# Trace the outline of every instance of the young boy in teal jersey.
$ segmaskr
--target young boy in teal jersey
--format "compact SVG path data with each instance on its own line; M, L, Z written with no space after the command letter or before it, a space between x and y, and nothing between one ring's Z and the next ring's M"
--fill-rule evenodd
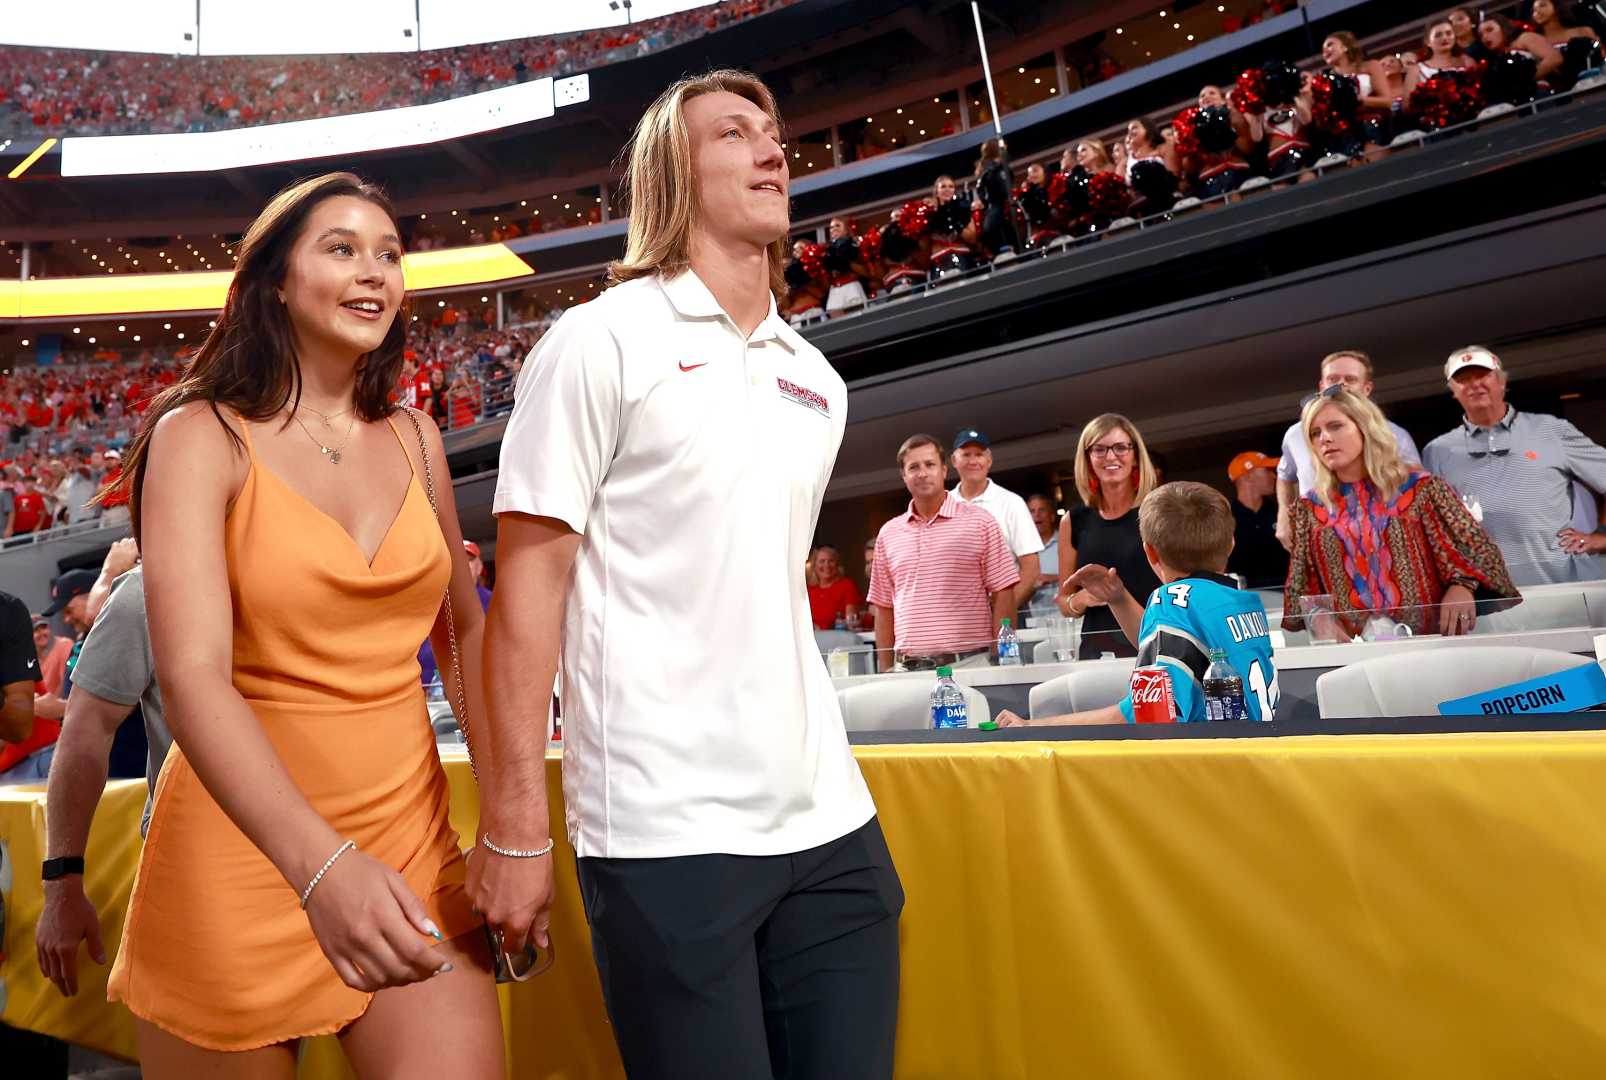
M1204 484L1175 481L1155 489L1139 507L1139 525L1145 554L1161 584L1142 605L1127 591L1116 570L1092 564L1078 569L1065 584L1065 591L1084 590L1095 600L1109 605L1126 635L1138 647L1138 666L1163 665L1170 676L1179 722L1206 721L1202 682L1213 650L1221 650L1243 679L1248 717L1253 720L1273 720L1279 692L1265 610L1257 593L1242 590L1223 572L1233 547L1234 520L1226 497ZM1006 709L998 715L998 726L1131 723L1134 717L1129 693L1118 704L1071 714L1025 719Z

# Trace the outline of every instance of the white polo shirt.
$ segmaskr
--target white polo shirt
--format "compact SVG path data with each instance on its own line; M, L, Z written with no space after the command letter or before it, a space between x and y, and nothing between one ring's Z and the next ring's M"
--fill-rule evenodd
M820 353L781 320L774 309L746 341L701 280L688 271L673 279L643 278L610 288L596 300L568 310L537 346L521 374L503 446L493 509L561 519L582 537L566 600L561 649L565 741L563 775L568 834L579 856L638 858L716 853L767 855L801 851L841 837L868 822L875 809L849 748L834 691L816 642L802 573L845 424L846 384Z
M1006 489L989 479L986 487L975 499L964 499L959 486L952 490L955 497L970 504L987 510L997 522L1011 551L1018 558L1043 551L1044 546L1026 503L1022 497Z

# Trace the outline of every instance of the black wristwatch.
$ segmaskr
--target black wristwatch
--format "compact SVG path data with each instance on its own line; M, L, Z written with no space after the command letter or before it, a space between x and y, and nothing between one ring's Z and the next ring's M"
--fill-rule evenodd
M83 856L71 856L43 860L41 879L45 881L55 880L70 874L84 875L85 863Z

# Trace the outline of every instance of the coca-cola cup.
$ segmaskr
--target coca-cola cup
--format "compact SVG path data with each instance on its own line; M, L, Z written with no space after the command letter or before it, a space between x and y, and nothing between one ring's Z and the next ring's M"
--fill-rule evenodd
M1133 714L1135 723L1171 723L1177 720L1177 710L1173 690L1168 671L1161 665L1133 667L1130 685Z

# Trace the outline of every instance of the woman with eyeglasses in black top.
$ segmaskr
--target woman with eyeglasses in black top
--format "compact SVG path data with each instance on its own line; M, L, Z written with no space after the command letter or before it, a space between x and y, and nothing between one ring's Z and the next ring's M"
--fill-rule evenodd
M1077 488L1083 503L1066 514L1059 527L1061 591L1056 603L1066 617L1084 617L1079 657L1094 660L1106 651L1122 657L1136 655L1113 613L1084 590L1067 592L1065 584L1074 571L1088 564L1115 568L1132 596L1146 598L1160 584L1144 554L1138 527L1138 508L1159 480L1140 433L1128 418L1114 413L1098 416L1086 425L1078 442L1075 472Z

